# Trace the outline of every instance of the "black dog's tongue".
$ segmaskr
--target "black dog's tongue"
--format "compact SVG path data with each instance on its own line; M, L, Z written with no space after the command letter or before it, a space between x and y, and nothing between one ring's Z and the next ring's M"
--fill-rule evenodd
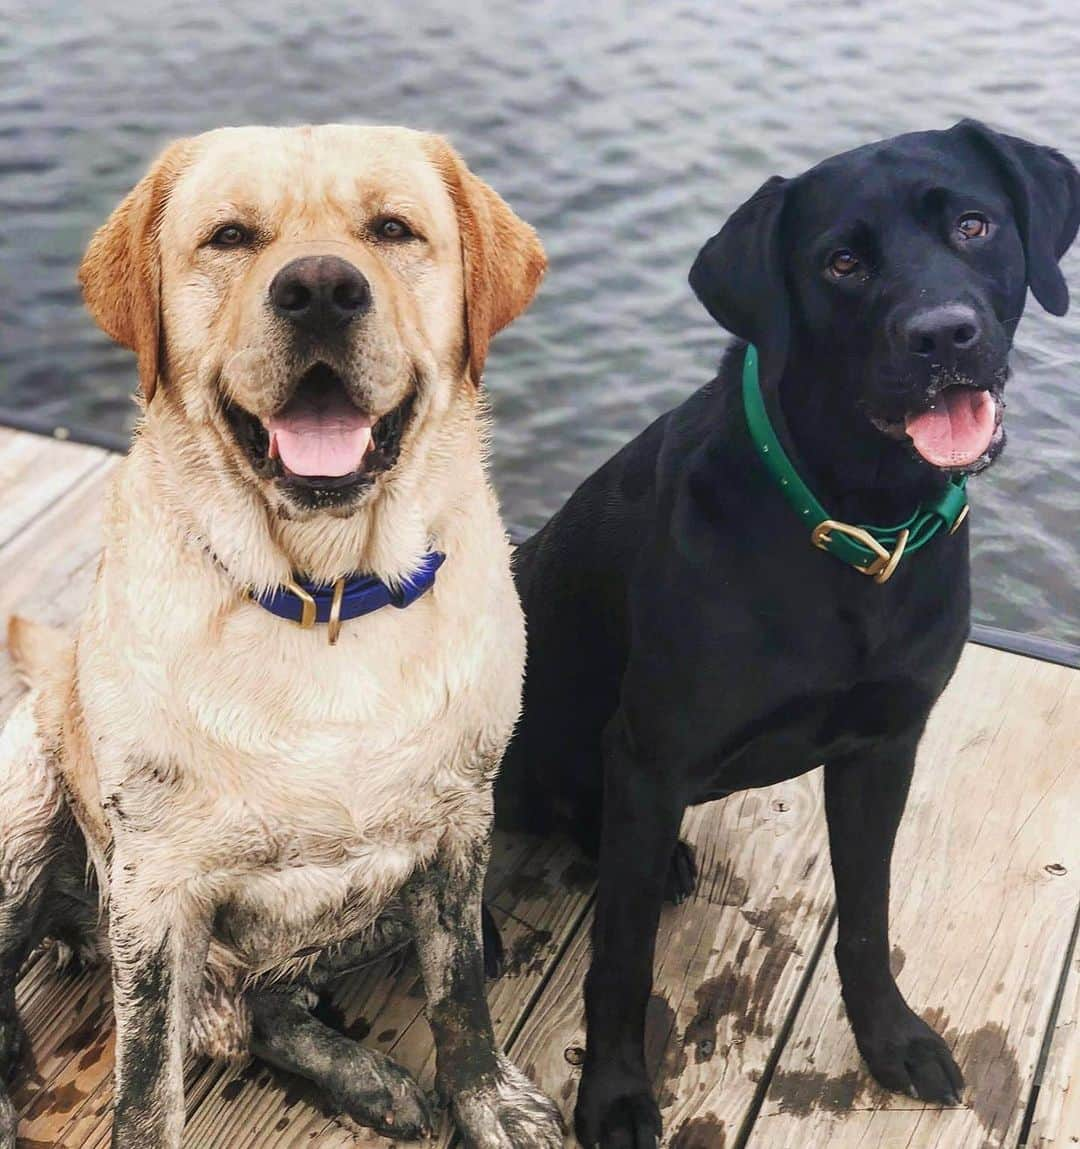
M960 467L972 464L984 454L992 442L995 426L995 403L989 392L954 384L940 393L933 408L925 412L906 418L906 430L919 454L930 463L939 467Z

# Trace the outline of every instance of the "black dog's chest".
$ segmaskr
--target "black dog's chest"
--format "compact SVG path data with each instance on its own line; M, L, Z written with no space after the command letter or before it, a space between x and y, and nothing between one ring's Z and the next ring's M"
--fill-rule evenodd
M695 801L704 801L747 788L769 785L795 777L824 763L853 756L903 732L926 711L926 691L910 680L894 680L876 683L862 683L851 688L813 691L791 697L763 711L756 719L737 730L712 753L707 753L701 764L701 786Z

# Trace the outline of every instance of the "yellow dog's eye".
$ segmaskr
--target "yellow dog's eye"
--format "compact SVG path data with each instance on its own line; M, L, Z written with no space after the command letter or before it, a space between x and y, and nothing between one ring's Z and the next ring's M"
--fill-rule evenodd
M848 249L840 249L832 254L829 260L828 269L834 277L841 278L849 276L859 268L860 262L856 256Z
M957 231L964 240L984 238L989 234L990 226L988 219L980 213L972 212L963 214L957 222Z
M241 246L249 242L251 237L249 232L241 226L236 224L229 224L218 229L211 238L211 245L219 247L236 247Z
M374 229L376 234L381 238L392 240L399 240L411 238L414 234L402 220L392 217L387 217L377 221Z

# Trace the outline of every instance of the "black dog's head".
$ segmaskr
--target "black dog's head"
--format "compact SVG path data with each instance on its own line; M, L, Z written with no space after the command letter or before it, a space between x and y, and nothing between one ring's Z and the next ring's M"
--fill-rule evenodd
M1080 174L1063 155L967 120L949 130L904 135L833 157L795 179L771 178L702 249L689 276L693 289L718 323L759 348L764 387L775 387L797 367L800 406L821 416L898 440L921 465L968 473L987 467L1004 444L1001 418L1008 354L1029 286L1044 309L1059 316L1068 309L1068 290L1057 264L1080 226Z

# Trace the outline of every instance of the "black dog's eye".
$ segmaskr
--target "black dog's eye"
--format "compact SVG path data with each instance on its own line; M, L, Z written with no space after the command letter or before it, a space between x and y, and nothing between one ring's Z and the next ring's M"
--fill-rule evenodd
M960 237L966 240L984 238L989 234L990 228L989 220L982 213L970 212L960 217L956 225Z
M218 229L211 238L210 242L214 247L231 248L243 246L250 242L252 237L250 232L239 224L228 224Z
M402 240L411 238L415 235L402 220L394 217L387 217L377 221L374 228L375 234L381 238L392 240Z
M844 278L854 273L860 266L860 260L849 249L840 249L831 255L828 264L828 269L835 278Z

